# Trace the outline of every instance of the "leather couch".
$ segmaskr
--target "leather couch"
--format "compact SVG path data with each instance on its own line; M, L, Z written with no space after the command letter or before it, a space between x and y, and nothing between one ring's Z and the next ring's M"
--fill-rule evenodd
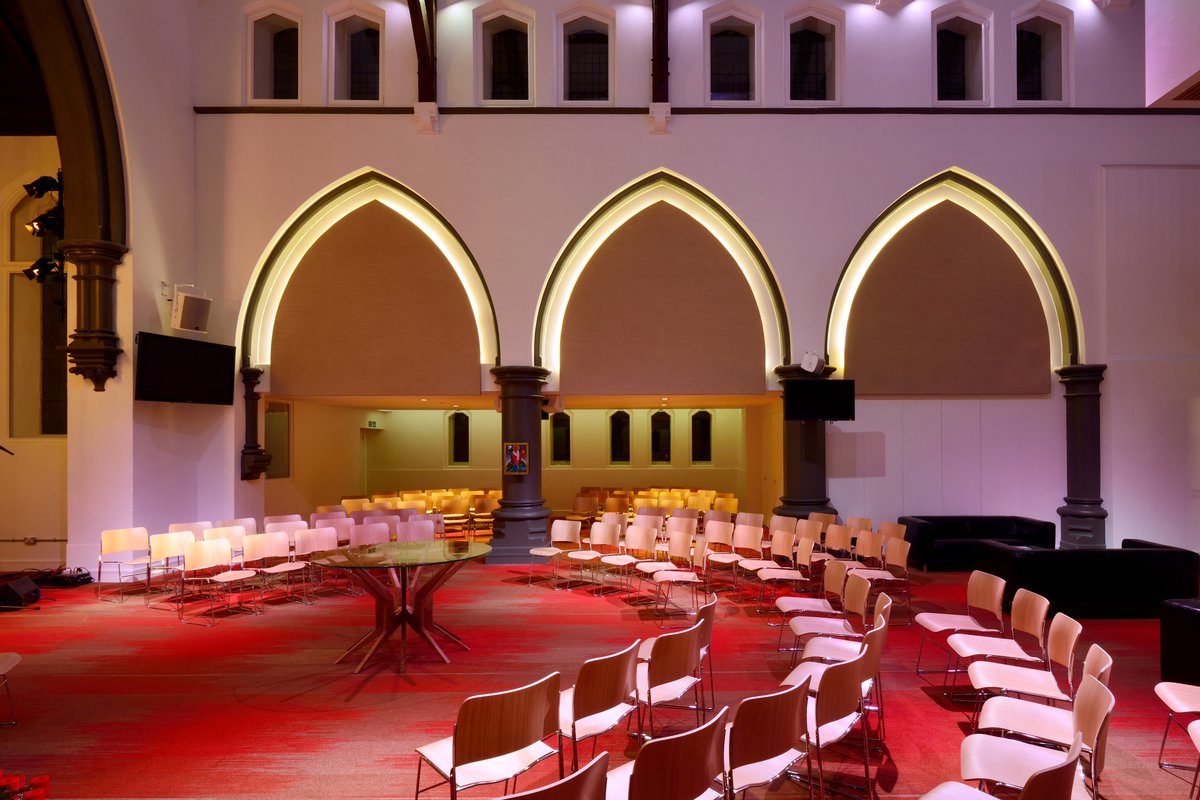
M989 542L982 546L987 571L1006 579L1006 602L1010 602L1017 589L1024 588L1048 597L1051 613L1062 612L1079 619L1116 618L1159 618L1164 600L1196 597L1200 592L1200 555L1193 551L1142 540L1126 539L1119 548L1046 549L1015 546L999 542Z
M985 540L994 540L1011 544L1051 548L1055 545L1056 525L1051 522L1016 516L982 516L959 515L955 516L901 516L897 521L907 527L905 538L911 543L910 563L924 570L947 571L964 571L985 567L984 562L980 560L980 544Z

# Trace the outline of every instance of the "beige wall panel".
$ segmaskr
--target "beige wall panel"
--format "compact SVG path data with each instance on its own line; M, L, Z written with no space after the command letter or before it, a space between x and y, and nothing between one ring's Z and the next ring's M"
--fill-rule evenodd
M265 515L292 513L309 514L319 505L337 503L343 495L361 494L361 439L378 435L373 432L363 432L368 418L378 417L377 412L296 401L291 408L292 442L290 478L269 479L265 481Z
M271 377L272 394L279 396L365 395L480 394L479 343L468 298L449 263L431 241L415 226L380 203L370 203L337 223L308 251L292 278L281 303L274 330Z
M943 202L914 219L885 246L873 263L855 297L847 332L846 376L857 381L856 391L862 395L1031 395L1048 393L1051 374L1047 326L1037 293L1025 269L1009 246L981 220L955 203Z
M751 291L735 262L709 232L680 209L659 202L640 213L611 235L589 262L573 291L562 331L562 394L748 394L764 392L762 327Z

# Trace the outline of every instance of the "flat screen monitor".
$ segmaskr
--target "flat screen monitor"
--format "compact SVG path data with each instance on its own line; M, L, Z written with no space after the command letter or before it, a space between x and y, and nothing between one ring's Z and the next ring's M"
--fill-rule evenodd
M784 416L785 420L853 420L855 415L855 401L854 380L844 380L815 379L809 380L797 381L785 391Z
M135 399L145 401L226 405L233 405L236 368L236 349L232 346L144 332L136 334Z

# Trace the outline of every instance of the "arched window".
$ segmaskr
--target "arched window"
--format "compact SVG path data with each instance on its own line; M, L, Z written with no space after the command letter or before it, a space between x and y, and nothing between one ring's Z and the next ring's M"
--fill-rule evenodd
M566 412L558 412L550 416L551 464L569 464L571 460L571 418Z
M710 57L710 99L717 101L746 101L754 99L753 75L755 38L753 25L737 17L730 16L711 24L709 37Z
M671 429L672 419L670 414L665 411L657 411L650 418L651 450L651 464L671 464Z
M943 102L983 103L989 101L990 49L990 19L961 0L938 9L933 19L936 101Z
M483 96L484 100L525 101L530 99L529 84L529 27L523 22L505 15L500 15L483 23L483 43L484 77Z
M299 100L299 22L276 13L268 13L251 21L250 50L250 99L254 101L271 100Z
M630 418L628 413L623 411L616 411L609 417L610 451L610 463L617 464L628 464L630 460Z
M563 79L562 99L566 101L603 102L610 100L610 24L585 15L562 23Z
M712 463L712 416L710 412L702 410L694 413L691 418L691 463Z
M1015 34L1016 50L1016 97L1018 101L1057 102L1068 100L1072 18L1071 12L1052 3L1043 2L1034 7L1037 13L1017 22Z
M332 99L341 101L381 101L381 56L382 26L380 22L350 13L340 19L332 20L333 41L331 78L332 84Z
M839 91L845 20L842 10L823 5L804 7L785 19L787 36L788 72L787 102L793 104L836 104L841 100Z
M470 464L470 418L466 413L459 411L449 415L449 464Z

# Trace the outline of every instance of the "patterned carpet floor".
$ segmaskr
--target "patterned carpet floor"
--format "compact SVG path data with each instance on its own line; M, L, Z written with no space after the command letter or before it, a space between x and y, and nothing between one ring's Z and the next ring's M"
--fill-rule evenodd
M468 695L519 686L557 670L569 687L583 661L662 632L652 615L613 592L597 598L585 587L556 591L544 580L527 586L527 568L470 564L437 594L437 620L462 637L470 651L447 644L448 665L420 643L410 643L406 669L398 668L398 642L389 642L359 675L335 660L373 624L371 598L323 594L314 606L273 602L263 615L227 614L213 627L179 623L170 605L147 609L138 595L121 604L95 601L94 587L51 591L38 609L0 614L0 651L17 651L24 660L9 675L20 724L0 730L0 768L9 773L50 774L54 798L181 798L412 797L416 774L415 747L450 734L457 707ZM959 744L968 728L966 709L943 699L940 678L914 675L919 628L895 627L883 657L888 741L872 758L873 793L882 798L918 797L937 783L959 776ZM1155 762L1166 713L1152 692L1158 677L1158 622L1086 620L1079 653L1096 640L1116 658L1111 685L1117 697L1101 791L1105 798L1185 798L1190 776L1158 770ZM768 627L752 603L721 594L713 643L717 703L734 707L742 697L773 690L789 671L788 654L776 652L777 629ZM965 594L965 574L915 575L914 600L917 610L960 610ZM637 746L622 730L600 737L615 766L634 757ZM862 776L855 750L833 746L827 765L850 780ZM808 797L806 788L786 782L751 791L751 797ZM558 772L552 758L522 777L521 789L552 781ZM1191 762L1196 754L1185 736L1172 738L1174 759ZM498 796L501 785L469 789L463 797ZM669 731L692 725L689 713L666 718ZM445 786L425 796L448 797Z

